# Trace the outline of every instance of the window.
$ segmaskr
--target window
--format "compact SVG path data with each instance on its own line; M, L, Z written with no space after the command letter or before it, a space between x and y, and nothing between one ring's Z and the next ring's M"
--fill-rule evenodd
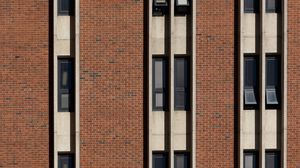
M244 12L249 13L257 13L259 10L259 0L244 0Z
M166 94L167 76L167 68L166 59L162 58L153 58L153 110L166 110Z
M279 57L273 56L267 56L266 61L266 101L267 105L279 105L280 97L280 75L281 71L280 70L280 62Z
M265 164L265 168L278 168L282 167L279 165L281 164L280 161L281 159L280 152L274 151L266 151Z
M189 165L190 161L189 154L187 153L175 153L174 158L175 156L174 161L174 167L177 168L188 168L190 167L190 163Z
M271 12L278 13L281 11L281 0L266 0L266 12L273 13Z
M153 0L153 16L160 16L166 14L168 10L168 5L167 0Z
M167 168L168 166L168 159L167 154L163 153L153 153L152 166L154 168Z
M58 61L58 111L61 112L73 112L74 110L74 95L73 91L74 87L74 72L73 59L63 58L59 58Z
M73 15L74 5L74 1L76 0L58 0L58 15Z
M257 105L258 89L258 70L257 61L256 57L245 57L244 62L244 102L245 106L250 106Z
M244 168L258 168L258 155L256 151L245 151L244 154Z
M69 154L59 154L58 157L58 168L73 168L75 167L74 164L75 166L74 162L74 158L73 156L75 155Z
M175 110L188 110L189 88L189 66L188 62L186 58L175 58L174 63L175 68L174 73L174 90L174 105Z

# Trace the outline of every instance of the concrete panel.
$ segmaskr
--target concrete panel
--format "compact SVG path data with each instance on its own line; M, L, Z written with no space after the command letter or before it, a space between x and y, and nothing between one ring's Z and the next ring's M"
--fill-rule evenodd
M279 111L277 110L265 110L265 117L264 124L265 140L264 138L265 148L268 149L277 149L280 143L281 142L278 142L280 134L279 135L280 130L280 126L277 124L281 123L277 120L281 118L278 117Z
M156 112L152 112L152 125L152 150L165 150L165 112L163 111L154 111Z
M71 54L70 45L70 40L56 40L55 47L55 54L58 55L71 55L70 52Z
M74 136L75 134L74 125L72 121L74 121L74 113L66 112L58 112L57 115L57 128L56 126L57 130L57 151L60 152L62 151L65 152L73 151L74 144L71 143L74 143Z
M242 52L247 53L256 53L256 38L254 37L244 37L243 40L244 51Z
M258 142L257 143L258 135L259 120L258 117L258 111L254 110L244 110L243 113L242 123L243 127L242 134L243 138L243 149L256 149Z
M174 17L174 52L176 54L187 54L187 16L178 16Z
M243 47L244 53L256 53L257 49L256 45L257 47L256 40L257 42L259 37L258 34L259 34L258 31L259 31L258 26L257 18L256 14L248 13L242 15L243 17L243 28L242 32L243 42Z
M152 40L151 38L152 52L154 54L165 54L165 17L163 16L159 16L161 17L152 17L152 25L151 34Z
M280 44L278 44L281 40L281 26L278 26L278 24L281 25L281 20L279 15L275 13L266 13L265 18L265 47L266 53L274 53L278 52L278 49L280 49Z
M174 122L173 126L174 138L173 140L174 144L174 150L187 150L187 112L185 111L176 111L172 114L174 114Z
M71 32L70 25L70 18L72 17L68 16L58 16L57 19L57 39L72 39L70 37Z

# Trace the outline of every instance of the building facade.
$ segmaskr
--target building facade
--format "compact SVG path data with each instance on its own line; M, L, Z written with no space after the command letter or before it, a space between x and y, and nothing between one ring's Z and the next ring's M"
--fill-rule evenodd
M300 100L300 58L298 54L300 42L299 34L300 1L295 0L106 0L29 0L19 1L0 2L0 168L138 168L142 167L159 168L300 168L300 108L298 104Z

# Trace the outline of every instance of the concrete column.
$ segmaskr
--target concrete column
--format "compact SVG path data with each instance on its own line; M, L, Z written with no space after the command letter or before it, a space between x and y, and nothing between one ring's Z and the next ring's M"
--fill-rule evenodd
M265 88L266 78L265 74L266 62L265 41L266 34L265 25L265 5L266 1L265 0L261 0L260 7L260 25L261 30L260 35L261 33L260 40L260 47L261 45L260 52L260 99L260 151L259 155L260 159L260 168L265 168L265 129L265 109L266 111L265 102Z
M282 62L282 86L282 113L282 117L281 121L282 124L281 129L282 127L281 134L281 156L282 166L283 168L287 168L287 74L287 56L288 58L287 47L288 41L287 36L288 38L287 29L287 25L288 9L287 11L288 0L282 0L282 48Z

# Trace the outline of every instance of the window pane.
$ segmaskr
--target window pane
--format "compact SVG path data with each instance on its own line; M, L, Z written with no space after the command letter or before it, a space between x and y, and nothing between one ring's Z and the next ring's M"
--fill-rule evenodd
M244 168L256 168L258 167L257 156L255 152L248 152L244 154Z
M258 10L258 4L259 0L244 0L244 11L247 12L257 12Z
M266 0L266 5L267 11L270 10L274 10L275 12L275 9L276 5L275 7L276 3L275 0Z
M153 168L167 168L167 156L164 154L153 154Z
M156 93L155 98L155 103L156 107L161 107L162 108L164 103L163 102L163 94L161 93Z
M154 86L156 89L163 88L164 73L163 68L164 70L164 64L163 60L155 60L154 65L154 69L155 73L154 71L155 79L154 78L155 83Z
M189 88L188 67L188 63L186 58L175 58L174 63L174 102L175 110L187 110L187 102L189 91L188 86Z
M69 109L69 94L61 94L61 109Z
M186 60L182 58L177 58L179 59L175 59L175 66L174 64L175 68L175 87L186 87Z
M266 74L267 72L266 77L266 81L267 87L277 87L279 83L280 72L280 68L279 59L275 57L267 57Z
M73 104L74 98L73 99L74 92L73 94L74 82L74 74L73 63L73 59L59 58L58 61L58 111L63 112L63 111L67 111L69 112L73 111Z
M245 104L248 105L256 105L257 103L255 95L255 93L254 89L246 89L244 90L245 98Z
M74 168L74 162L73 155L59 155L58 158L58 168Z
M266 159L265 163L266 163L265 167L268 168L279 168L280 166L280 153L278 152L266 152L266 156L265 160Z
M184 109L185 107L185 102L186 104L185 99L185 92L183 91L175 91L175 100L174 98L175 104L175 108L178 109Z
M253 57L245 57L244 74L244 83L245 87L255 88L257 84L257 63L255 58Z
M174 164L175 168L189 168L189 159L188 154L175 154Z
M278 103L277 95L276 93L276 89L272 89L268 88L266 90L266 94L267 104L272 105L277 105Z

